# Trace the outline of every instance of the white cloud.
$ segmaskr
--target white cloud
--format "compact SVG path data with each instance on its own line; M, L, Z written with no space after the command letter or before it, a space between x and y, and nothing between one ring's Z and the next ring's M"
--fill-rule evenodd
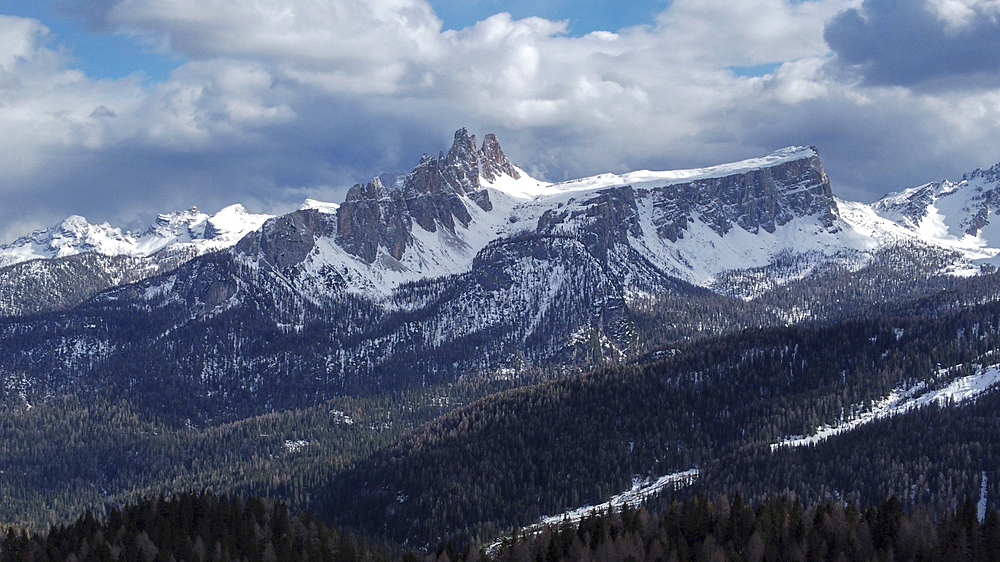
M112 134L109 124L111 114L135 105L141 95L136 80L93 81L80 71L66 68L68 57L66 53L48 47L49 31L37 21L0 15L0 131L0 171L8 180L29 174L39 167L49 165L60 157L58 150L68 147L96 148L102 146Z
M957 33L968 27L981 15L986 15L995 18L1000 15L1000 0L927 0L927 8L946 24L945 30L952 34Z
M413 64L431 64L440 57L443 44L441 25L428 4L421 0L257 0L245 1L223 0L136 0L115 4L106 15L108 25L145 37L157 37L154 42L194 59L245 58L265 61L308 83L323 84L330 90L360 93L392 91L405 80L407 67Z
M825 82L822 72L828 61L823 57L811 57L782 64L773 75L773 86L776 97L783 103L792 105L822 97L828 93L828 87Z
M71 213L96 213L95 220L112 220L140 210L158 211L197 204L209 210L237 201L292 208L305 196L337 197L345 186L382 171L412 168L420 153L446 149L452 130L465 125L478 134L497 131L508 155L531 171L554 180L607 171L698 166L753 156L790 144L817 144L840 193L869 199L884 192L993 163L1000 133L998 90L913 92L905 87L867 85L832 63L823 30L855 0L676 0L649 25L570 38L563 22L498 14L461 31L444 31L429 5L421 0L119 0L103 11L104 24L183 54L188 60L165 81L145 87L136 80L94 80L71 68L66 54L50 46L50 34L38 21L0 17L0 172L10 179L0 189L0 224L30 223L29 214L53 221ZM781 63L768 77L737 77L729 67ZM995 0L970 7L983 13Z

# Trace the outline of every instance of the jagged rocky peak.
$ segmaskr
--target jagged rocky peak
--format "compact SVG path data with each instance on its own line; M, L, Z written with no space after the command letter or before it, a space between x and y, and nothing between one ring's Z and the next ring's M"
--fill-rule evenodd
M950 182L934 182L895 193L888 194L871 205L878 214L908 228L915 228L927 214L929 206L950 186Z
M485 136L482 147L479 152L480 170L481 176L490 182L494 182L504 174L514 179L520 179L520 174L516 168L503 152L494 133L490 133Z
M990 222L990 218L1000 212L1000 163L986 170L979 168L963 175L962 180L956 183L946 180L938 181L888 194L871 205L878 214L910 229L917 229L931 213L935 214L934 221L947 227L947 234L959 238L966 235L976 237Z
M994 184L998 187L1000 187L1000 163L999 163L985 170L978 168L970 173L964 174L963 181L972 182L976 180L980 180L985 183Z
M184 239L196 239L205 237L205 231L209 217L194 206L184 211L176 211L166 214L159 214L143 235L154 235L166 238L171 237L176 237Z
M390 195L390 191L384 187L379 177L376 177L366 184L356 184L349 189L345 199L348 202L367 200L376 200Z
M483 191L482 178L491 184L505 174L517 180L520 175L515 167L504 154L495 135L491 133L487 135L481 148L477 147L476 137L463 128L455 132L453 145L446 155L441 152L437 158L424 154L416 168L403 180L403 189L409 197L448 191L472 199L483 209L488 211L492 208L487 191Z
M376 259L379 247L385 248L392 257L398 260L412 240L411 230L413 222L430 233L442 228L453 232L458 224L466 228L473 219L465 200L470 201L487 213L494 208L482 180L492 183L504 175L517 179L520 175L515 167L504 154L495 135L488 134L481 148L474 137L463 128L455 132L453 145L446 154L442 152L436 157L424 154L414 169L397 186L385 186L379 177L363 185L358 183L349 190L344 203L337 210L338 222L337 243L348 252L371 264Z

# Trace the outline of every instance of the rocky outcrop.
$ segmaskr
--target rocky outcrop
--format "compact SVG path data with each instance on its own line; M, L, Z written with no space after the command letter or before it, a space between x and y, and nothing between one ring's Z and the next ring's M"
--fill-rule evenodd
M976 236L980 230L989 224L988 218L991 211L995 213L1000 212L1000 163L985 170L977 169L970 173L963 176L962 184L977 183L993 187L989 189L981 189L972 199L967 218L963 220L961 226L965 234Z
M907 191L902 194L889 196L872 204L875 211L881 215L888 217L904 226L914 228L927 215L928 207L932 204L947 182L934 182Z
M502 151L499 142L493 133L490 133L485 136L482 147L479 153L480 173L482 177L491 182L497 181L504 175L511 177L515 179L520 179L520 174L515 167L505 155Z
M541 216L536 227L536 232L540 234L550 234L562 232L570 232L583 243L591 254L602 264L607 264L609 249L616 244L628 245L628 234L638 238L643 232L640 224L634 189L630 185L602 190L572 210L564 210L550 209ZM569 229L566 225L572 225Z
M675 242L682 238L690 222L700 220L720 235L724 235L736 225L755 235L761 230L771 233L798 216L816 216L826 228L833 228L838 212L829 181L817 154L812 149L811 156L729 175L673 184L651 190L655 209L654 223L660 236Z
M349 190L346 200L337 211L338 222L337 243L348 252L369 263L374 262L381 248L398 261L412 240L411 230L414 222L428 232L436 232L439 227L453 232L458 226L467 227L472 219L467 200L488 213L493 208L487 191L481 180L495 181L505 174L516 179L519 175L515 167L503 153L494 134L488 134L481 148L477 149L476 137L463 128L455 133L453 145L447 154L440 153L436 158L425 154L414 169L402 179L400 188L386 187L378 177L365 185L357 184Z
M410 232L412 222L408 213L402 191L386 189L377 177L364 186L356 185L349 190L346 199L337 210L338 223L336 241L346 251L370 263L374 262L380 246L385 248L394 258L399 259L411 238Z
M945 218L956 220L948 225L949 232L954 235L962 235L977 236L989 223L990 214L1000 212L1000 163L988 169L977 169L970 173L965 174L960 182L941 181L933 182L888 195L871 205L877 213L905 227L915 229L927 215L931 207L939 201L948 201L947 207L962 208L959 216Z
M333 236L335 227L328 216L314 209L305 209L267 220L261 229L247 236L238 243L235 248L237 252L255 258L280 270L285 270L302 263L314 247L316 237Z

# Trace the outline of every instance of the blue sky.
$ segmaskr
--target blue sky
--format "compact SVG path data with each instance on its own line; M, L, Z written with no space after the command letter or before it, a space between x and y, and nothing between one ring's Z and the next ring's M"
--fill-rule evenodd
M536 177L554 181L605 172L696 167L757 156L790 145L816 145L838 196L870 201L887 192L961 174L1000 161L1000 5L994 0L691 0L627 2L448 0L137 0L0 0L0 244L71 215L136 227L156 213L196 205L210 213L237 201L256 211L280 212L296 208L306 197L340 201L349 186L383 172L411 169L421 155L448 148L453 131L464 126L477 135L496 132L509 157Z
M138 72L150 80L165 80L171 71L184 63L184 57L176 54L160 52L133 36L121 33L92 31L83 17L73 15L72 7L65 2L50 0L6 0L0 3L0 13L38 19L55 34L54 42L72 51L74 58L71 64L85 71L94 78L122 78ZM666 7L666 0L618 2L567 0L539 2L535 1L501 2L497 0L439 0L430 2L445 29L458 30L472 25L498 12L508 12L516 19L535 16L553 20L564 20L568 22L567 36L577 36L600 30L617 30L629 26L653 24L654 16ZM758 73L754 67L749 73Z
M87 22L79 17L73 17L65 8L61 9L59 3L49 0L2 0L0 4L0 13L37 19L51 30L53 46L61 46L71 51L74 58L69 64L86 71L89 76L96 78L123 78L139 71L151 80L165 80L169 72L183 63L182 58L168 53L159 53L140 42L137 38L123 34L94 32L88 29Z

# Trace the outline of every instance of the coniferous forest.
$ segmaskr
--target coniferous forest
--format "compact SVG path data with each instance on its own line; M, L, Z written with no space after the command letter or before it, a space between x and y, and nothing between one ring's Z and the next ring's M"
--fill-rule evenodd
M659 513L626 507L619 511L592 514L576 524L553 525L529 532L518 530L487 548L456 549L450 542L421 553L370 542L317 520L308 513L292 514L284 504L203 493L146 499L109 512L101 521L88 511L72 523L51 527L47 532L33 535L10 528L0 540L0 562L111 561L209 561L286 562L300 561L353 562L474 562L490 559L500 562L625 561L673 561L730 560L738 561L825 560L843 561L937 560L988 561L1000 559L1000 515L989 509L981 519L972 500L933 516L926 510L905 511L896 496L860 511L854 503L828 502L805 507L797 497L772 496L753 508L738 495L731 501L720 495L710 500L701 494L684 502L673 501Z

